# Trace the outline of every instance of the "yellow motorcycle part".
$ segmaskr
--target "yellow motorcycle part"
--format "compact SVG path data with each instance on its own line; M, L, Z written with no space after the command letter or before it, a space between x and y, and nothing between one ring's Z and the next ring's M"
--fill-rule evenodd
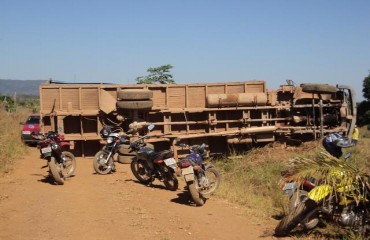
M308 193L308 197L316 202L318 202L323 199L331 193L333 189L330 185L320 185L314 188Z

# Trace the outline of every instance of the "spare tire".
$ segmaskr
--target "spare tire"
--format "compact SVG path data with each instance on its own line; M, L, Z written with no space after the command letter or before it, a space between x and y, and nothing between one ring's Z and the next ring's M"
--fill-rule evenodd
M132 161L136 156L132 155L120 155L119 153L118 158L118 162L124 164L130 164Z
M123 144L121 145L120 145L118 149L118 153L122 155L135 155L135 152L132 151L132 153L129 148L130 148L130 145L128 144Z
M142 101L117 101L117 107L123 109L151 109L153 106L153 101L151 100L146 100Z
M121 100L147 100L153 97L153 92L149 90L143 89L125 89L117 92L117 98Z
M335 86L326 84L301 84L302 90L302 91L310 93L335 93L337 92L337 88Z

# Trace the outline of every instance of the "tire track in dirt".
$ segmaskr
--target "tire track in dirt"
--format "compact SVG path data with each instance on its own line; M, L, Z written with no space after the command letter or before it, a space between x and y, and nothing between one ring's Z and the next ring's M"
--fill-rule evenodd
M202 207L196 207L188 202L189 196L184 190L185 184L180 180L179 190L173 192L165 190L161 182L155 181L153 187L148 187L136 182L128 164L117 164L117 172L109 175L95 175L92 165L92 159L84 158L77 158L76 176L66 180L65 185L59 186L51 184L47 178L47 168L40 168L47 163L38 158L38 150L30 147L28 156L18 161L14 166L14 171L0 177L0 240L43 239L134 239L188 240L211 239L217 240L230 239L274 239L272 231L276 221L262 225L255 224L236 207L223 201L212 198Z

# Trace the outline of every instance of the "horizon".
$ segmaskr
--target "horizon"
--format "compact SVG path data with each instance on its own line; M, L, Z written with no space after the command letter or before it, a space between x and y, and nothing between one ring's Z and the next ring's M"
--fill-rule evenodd
M0 19L0 78L19 80L35 79L71 82L105 82L127 84L134 84L136 77L145 76L148 68L171 64L174 68L170 71L177 83L232 82L255 80L265 80L268 89L276 89L288 79L298 83L319 83L351 85L356 92L359 100L363 100L362 91L362 81L369 74L370 64L370 14L370 2L365 0L351 2L340 0L297 2L292 0L280 1L267 0L261 1L194 1L182 2L163 0L159 2L145 1L136 2L122 1L73 1L53 2L42 0L36 2L18 1L3 1Z

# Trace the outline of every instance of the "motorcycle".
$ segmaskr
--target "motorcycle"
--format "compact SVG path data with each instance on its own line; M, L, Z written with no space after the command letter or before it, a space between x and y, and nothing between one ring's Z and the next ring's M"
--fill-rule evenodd
M370 208L370 178L367 174L361 173L356 169L350 166L344 161L340 159L332 158L328 161L320 164L319 167L326 166L326 176L318 181L317 185L311 185L311 188L303 190L300 186L307 180L299 176L297 181L291 183L290 187L285 184L284 189L291 195L290 202L290 211L278 224L275 229L275 236L287 236L295 227L300 227L304 230L310 230L315 228L321 219L325 218L344 227L350 228L362 236L367 236L370 232L370 218L369 214ZM351 156L347 155L345 159Z
M181 147L185 147L189 148L190 152L186 157L178 161L178 166L181 171L181 175L184 176L185 181L187 185L187 188L191 197L197 206L203 206L208 198L209 199L211 195L219 186L221 178L220 174L215 168L212 164L206 163L205 164L204 159L208 154L206 150L207 145L203 143L204 144L189 146L184 144L180 144Z
M144 140L150 137L145 135L131 142L129 147L131 151L136 152L136 157L132 161L130 166L133 174L138 181L143 184L150 184L156 179L162 181L167 189L173 191L177 190L178 186L178 180L175 175L175 169L177 168L177 164L172 151L168 150L161 151L156 153L153 148L149 147L145 144ZM148 131L151 131L154 127L154 125L148 125Z
M105 175L115 171L115 163L114 156L118 151L121 145L126 142L126 138L118 133L123 131L119 128L115 129L109 126L104 126L100 132L100 136L103 138L106 144L102 149L95 154L93 162L93 167L96 173L103 175Z
M40 151L40 158L47 160L50 172L55 182L59 185L63 185L66 178L70 177L74 174L76 167L76 160L74 155L71 152L64 150L70 146L70 144L68 141L64 141L64 136L59 134L56 132L49 132L45 135L38 133L32 133L32 137L39 140L37 146Z

